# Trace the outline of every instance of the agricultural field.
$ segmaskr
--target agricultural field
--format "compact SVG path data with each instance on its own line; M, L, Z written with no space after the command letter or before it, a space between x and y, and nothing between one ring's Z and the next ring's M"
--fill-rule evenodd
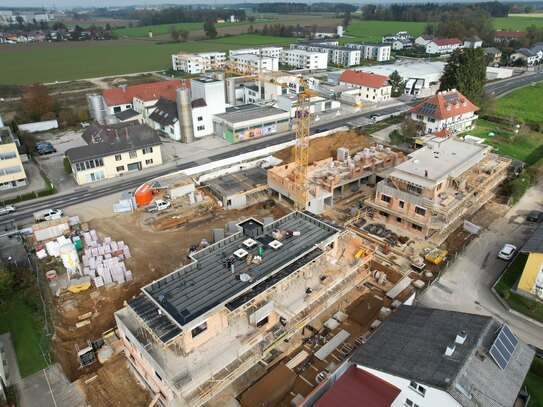
M381 39L384 34L395 33L399 31L408 31L412 36L416 37L422 34L427 23L423 22L408 22L386 21L362 21L360 22L354 22L349 25L347 29L347 35L354 37L358 40L373 41L381 41Z
M543 98L543 82L540 82L535 85L526 87L509 94L500 99L496 104L496 108L495 115L502 117L513 117L524 121L543 122L543 109L533 108L536 106L540 106Z
M245 34L242 35L202 41L208 44L221 44L230 46L249 45L287 45L298 40L296 38L282 37L266 36L255 34Z
M120 38L145 38L149 36L149 32L153 32L153 36L166 35L170 33L172 27L174 27L178 30L189 30L187 31L199 30L203 28L203 23L179 23L175 24L166 24L137 27L130 27L115 29L114 31L118 36ZM249 21L231 22L227 22L215 25L217 28L251 24Z
M522 31L526 30L529 26L533 25L543 27L543 14L538 15L540 16L535 15L529 16L513 16L497 18L494 18L494 28L496 29L515 30Z

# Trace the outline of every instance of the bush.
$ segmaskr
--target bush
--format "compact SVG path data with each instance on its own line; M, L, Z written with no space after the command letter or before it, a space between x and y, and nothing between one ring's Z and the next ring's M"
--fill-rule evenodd
M511 200L511 204L513 205L517 203L528 189L531 187L535 180L533 172L527 170L523 170L516 178L509 183L509 188Z
M55 188L49 188L47 189L41 190L37 192L37 196L39 197L43 197L52 195L56 193L57 192Z
M23 299L24 303L30 308L35 311L40 311L41 307L41 303L40 294L38 288L35 286L31 286L24 290L24 294Z
M63 161L64 169L67 174L72 174L72 169L71 164L68 158L69 157L64 157Z
M530 369L532 373L536 374L538 376L543 378L543 359L536 357L534 360Z
M404 138L401 133L397 130L393 130L389 135L389 137L392 143L395 144L403 144L404 140L405 142Z

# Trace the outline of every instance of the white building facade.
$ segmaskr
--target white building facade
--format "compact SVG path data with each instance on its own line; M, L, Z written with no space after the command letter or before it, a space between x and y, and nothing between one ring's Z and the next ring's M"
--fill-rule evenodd
M214 69L223 67L226 60L226 54L223 52L208 52L204 53L193 54L185 53L172 54L172 70L180 71L191 74L199 74Z
M281 64L288 65L300 69L310 70L325 69L328 67L328 54L325 52L315 52L298 49L288 49L282 51L280 61Z
M380 62L382 62L390 60L391 54L391 50L392 46L390 44L378 43L372 43L358 42L356 43L349 43L345 44L345 47L356 49L360 50L360 59L373 60Z

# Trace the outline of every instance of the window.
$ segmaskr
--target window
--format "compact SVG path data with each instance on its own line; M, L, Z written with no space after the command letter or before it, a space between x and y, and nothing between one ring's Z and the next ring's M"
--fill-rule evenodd
M419 215L424 216L426 215L426 209L424 208L418 207L420 206L415 206L415 213Z
M0 160L6 160L11 159L16 157L16 153L13 151L11 152L1 153L0 156Z
M197 129L199 131L203 131L205 128L205 126L198 126Z
M390 203L391 201L391 197L387 195L383 194L381 194L381 201L383 201L387 203Z
M134 151L130 151L129 154L129 158L136 158L137 156L137 151L133 150Z
M119 172L124 171L125 169L124 165L122 166L118 166L116 167L116 171Z
M145 159L145 164L148 165L153 164L153 159L147 159L146 161Z
M149 154L153 152L153 148L151 147L146 147L148 148L143 148L142 150L143 154ZM133 158L132 156L131 158Z
M396 221L399 223L402 223L402 218L400 217L396 217Z
M412 185L407 185L407 192L414 194L420 195L422 193L422 189L420 187Z
M405 205L405 202L403 200L399 200L398 202L399 208L403 209Z
M121 154L116 154L115 156L115 160L117 161L121 161L122 157Z
M411 381L409 385L410 388L414 390L418 393L424 397L426 390L426 388L415 382Z
M420 231L422 231L422 227L416 224L412 224L412 228L415 230Z
M191 329L191 333L193 338L199 335L207 330L207 324L208 323L204 322L192 330Z
M386 212L382 211L378 212L381 213L379 214L385 217L389 217L389 214Z
M269 322L269 316L266 316L266 317L257 322L256 326L258 327L256 328L259 328L265 325Z
M420 407L420 406L416 404L411 400L406 398L406 400L404 404L405 406L410 407Z
M155 374L158 379L162 381L162 379L160 375L155 371Z

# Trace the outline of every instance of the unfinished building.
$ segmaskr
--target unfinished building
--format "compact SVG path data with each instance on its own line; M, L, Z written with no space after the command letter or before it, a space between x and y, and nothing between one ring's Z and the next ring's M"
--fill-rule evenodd
M442 243L451 232L461 225L466 218L474 213L491 198L496 188L506 177L510 160L491 153L491 146L474 144L450 138L446 139L433 137L428 139L424 147L409 154L410 159L399 165L383 180L378 183L374 199L365 202L374 208L374 219L401 229L421 238L429 238L436 243Z
M370 276L369 266L373 253L362 245L362 241L348 232L336 228L306 213L294 212L266 226L254 219L249 219L239 224L241 231L192 255L193 262L142 288L143 294L131 300L115 316L127 360L164 406L201 406L257 363L266 363L286 352L290 352L299 345L294 336L313 320L326 315L346 296L359 289Z
M335 160L331 157L324 160L315 162L308 167L308 177L307 196L305 210L319 215L328 207L333 207L334 194L343 194L346 187L360 187L361 183L375 184L377 178L376 174L382 171L397 165L405 160L404 154L400 152L394 152L388 147L379 145L362 150L351 157L347 148L339 148L337 152L337 159ZM296 163L292 162L284 165L280 165L268 170L268 184L271 189L278 193L279 199L286 197L292 200L294 192L294 180Z

